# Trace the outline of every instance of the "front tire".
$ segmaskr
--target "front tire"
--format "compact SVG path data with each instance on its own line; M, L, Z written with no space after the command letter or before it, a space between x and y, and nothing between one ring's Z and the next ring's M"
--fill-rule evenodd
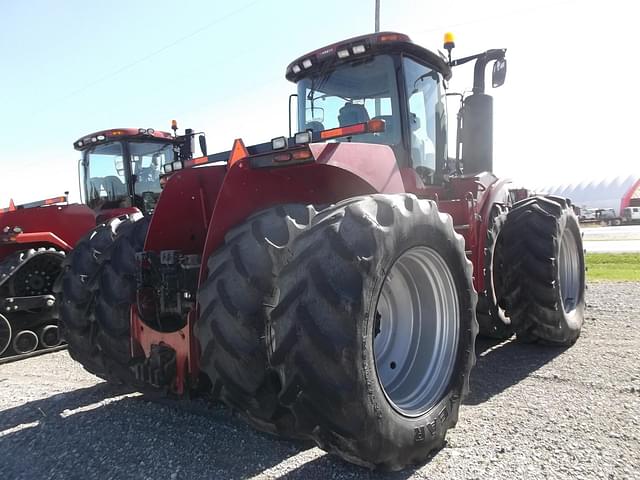
M268 344L270 364L277 370L282 386L279 400L293 412L298 431L312 438L320 447L354 463L374 468L397 470L407 465L424 462L433 450L442 447L446 431L456 425L461 399L468 389L469 373L475 361L474 343L478 326L475 318L476 296L472 284L472 268L464 254L464 240L454 232L451 217L439 213L435 203L408 195L374 195L344 201L327 210L293 242L291 259L281 272L277 281L281 297L269 317Z
M503 279L504 263L504 253L503 238L501 234L506 218L506 208L495 204L490 214L490 220L485 241L483 274L484 278L484 291L478 294L477 317L479 325L479 335L490 338L501 340L507 339L514 333L510 323L510 319L506 316Z
M519 340L530 342L540 341L555 345L571 346L579 337L584 320L585 308L585 272L584 253L578 220L569 202L565 199L557 197L533 197L516 203L508 215L503 233L504 240L506 280L509 290L507 303L512 324Z

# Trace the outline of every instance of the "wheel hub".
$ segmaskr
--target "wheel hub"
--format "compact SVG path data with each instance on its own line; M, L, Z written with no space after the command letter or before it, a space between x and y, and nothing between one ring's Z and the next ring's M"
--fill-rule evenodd
M40 254L30 260L18 270L13 281L13 295L18 296L22 296L45 295L51 293L55 281L61 270L61 258L56 254Z
M563 306L565 313L569 313L575 309L579 300L581 289L581 278L582 274L581 270L580 253L578 250L578 244L573 233L570 229L566 229L562 236L558 257L559 285Z
M441 398L452 376L459 338L459 308L458 295L451 271L439 253L429 247L414 247L404 252L395 262L386 278L376 307L378 319L374 333L374 352L377 376L388 400L397 411L408 416L419 416L434 406Z

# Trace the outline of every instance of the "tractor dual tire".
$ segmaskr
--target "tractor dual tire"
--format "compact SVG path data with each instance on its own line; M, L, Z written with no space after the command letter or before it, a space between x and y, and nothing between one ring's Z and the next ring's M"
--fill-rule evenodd
M65 267L56 287L60 300L60 320L61 336L66 340L71 357L83 365L87 371L114 384L120 384L146 390L151 388L137 380L130 367L130 305L135 302L136 283L135 278L135 253L142 251L150 219L139 214L114 218L96 228L80 240L65 262Z
M225 243L210 256L208 262L208 276L198 293L200 316L193 329L201 347L200 368L210 379L212 397L219 399L232 408L242 413L249 423L259 430L288 437L295 437L291 415L278 404L278 391L269 372L265 342L266 308L274 302L274 280L280 265L279 256L286 254L288 246L316 214L314 207L296 204L284 204L256 213L226 234Z
M484 290L478 294L477 317L479 328L479 335L484 337L501 340L507 339L513 335L513 330L510 324L510 320L506 315L505 310L504 287L503 282L504 260L502 231L506 217L506 208L499 205L494 205L490 213L489 224L485 240L483 273L484 279Z
M434 202L404 195L372 195L343 201L322 212L292 243L290 259L280 272L276 282L280 299L270 313L267 334L269 359L281 382L280 402L292 411L298 432L315 441L319 447L358 465L396 471L410 464L423 463L433 450L443 447L446 431L456 424L462 398L468 391L470 371L475 362L474 343L478 328L475 315L477 296L472 285L472 266L465 256L464 239L455 233L450 215L440 214Z
M584 320L585 308L585 272L584 253L578 220L569 202L565 198L536 196L519 202L509 211L503 231L504 241L505 283L508 289L507 297L508 313L518 339L527 342L539 342L561 346L571 346L579 337Z

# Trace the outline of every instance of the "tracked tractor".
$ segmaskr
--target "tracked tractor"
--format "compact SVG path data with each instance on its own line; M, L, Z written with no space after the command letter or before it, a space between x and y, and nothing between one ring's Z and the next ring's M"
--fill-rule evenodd
M79 165L79 181L82 199L82 204L69 204L67 195L16 206L12 201L10 207L0 210L0 357L15 359L37 351L42 352L58 347L61 341L57 325L57 307L52 287L61 270L65 256L82 236L99 224L113 217L138 212L145 215L152 213L160 193L164 165L190 158L193 132L188 131L182 136L146 129L114 129L94 133L75 141L74 146L82 155Z
M176 396L199 394L224 401L258 429L286 436L313 439L319 447L360 465L392 470L423 461L443 444L447 430L455 425L475 358L474 343L478 331L504 338L514 333L523 341L570 345L578 338L584 317L584 262L577 220L567 199L535 196L492 175L492 98L485 90L485 68L493 63L492 86L502 85L506 72L505 50L491 50L455 61L428 51L400 33L383 32L345 40L300 57L286 68L286 78L297 85L297 133L249 147L237 138L231 150L166 166L171 175L150 219L137 215L116 218L85 236L72 253L60 286L63 325L75 336L70 351L89 371L147 392ZM473 92L463 98L458 120L456 156L450 158L447 149L447 82L455 65L475 62ZM448 37L445 47L450 51L454 41Z

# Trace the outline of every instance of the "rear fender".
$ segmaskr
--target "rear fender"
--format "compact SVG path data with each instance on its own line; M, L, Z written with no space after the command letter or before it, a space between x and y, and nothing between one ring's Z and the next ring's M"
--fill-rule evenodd
M249 157L238 161L230 168L219 193L214 209L202 255L203 262L200 274L201 281L206 277L206 258L222 244L226 233L253 213L279 204L296 203L319 205L333 203L353 196L376 193L404 193L404 186L393 151L388 146L371 144L345 143L309 144L315 162L292 166L254 169L249 166Z
M226 175L226 166L212 166L210 167L185 169L173 174L165 187L154 210L145 244L145 251L178 250L188 254L201 254L204 247L208 227L214 208L215 203Z

